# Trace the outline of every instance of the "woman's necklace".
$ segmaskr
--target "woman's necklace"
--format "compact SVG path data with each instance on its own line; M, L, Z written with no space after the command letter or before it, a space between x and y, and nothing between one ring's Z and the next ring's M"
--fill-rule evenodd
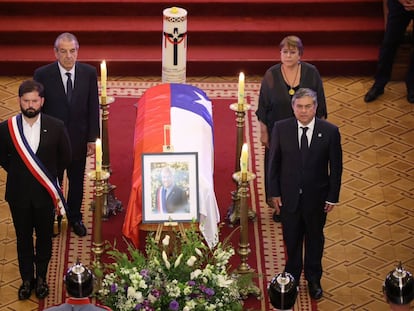
M289 92L288 90L289 95L293 96L295 94L295 90L294 90L293 86L297 78L300 66L300 62L297 67L297 70L294 78L291 84L288 79L283 65L281 66L282 68L282 72L286 81L287 82L289 87L290 87Z

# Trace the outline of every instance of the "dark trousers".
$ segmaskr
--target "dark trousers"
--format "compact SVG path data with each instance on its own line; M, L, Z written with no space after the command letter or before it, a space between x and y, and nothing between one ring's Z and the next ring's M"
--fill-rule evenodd
M48 267L52 252L52 244L54 213L54 208L52 204L45 204L40 206L36 206L32 203L28 208L23 208L10 204L10 208L16 233L18 259L20 272L22 280L32 280L34 276L39 277L46 278ZM34 231L36 236L35 241L33 238Z
M322 206L316 209L304 209L302 199L301 199L298 207L295 212L288 212L282 205L281 212L281 219L283 230L283 237L287 253L287 257L285 271L290 273L298 283L303 268L304 268L306 281L315 282L319 282L322 276L322 259L325 240L323 230L326 220L326 214ZM303 257L303 249L306 251Z
M73 160L67 169L67 175L69 183L68 197L67 201L69 209L67 212L67 215L69 223L73 224L74 222L78 222L82 220L82 216L81 209L83 199L84 191L84 178L85 174L86 156L82 159L78 160ZM63 173L61 173L62 179L63 177Z
M402 43L407 27L412 19L414 19L414 12L407 12L404 8L397 0L388 0L388 10L387 23L383 41L380 50L374 86L378 88L384 88L391 78L392 68L399 45ZM411 53L411 57L406 80L407 89L414 90L414 53ZM414 48L414 41L412 41L413 46Z
M268 165L269 157L269 152L270 154L269 148L266 148L265 146L264 159L264 177L265 195L266 201L271 198L268 197L269 189L268 180L267 176L269 164Z

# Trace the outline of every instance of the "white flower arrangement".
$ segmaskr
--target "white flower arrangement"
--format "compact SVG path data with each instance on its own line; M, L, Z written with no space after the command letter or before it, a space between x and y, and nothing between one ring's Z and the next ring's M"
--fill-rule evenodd
M108 253L114 262L106 266L104 271L99 272L104 276L97 297L101 302L116 311L204 311L216 310L225 311L242 311L242 302L237 280L228 273L229 265L229 260L235 253L232 247L220 242L214 249L208 249L201 235L195 228L186 231L184 237L178 232L174 232L175 237L165 236L160 243L156 242L152 234L147 237L146 244L146 255L129 244L127 254L119 251L113 247Z

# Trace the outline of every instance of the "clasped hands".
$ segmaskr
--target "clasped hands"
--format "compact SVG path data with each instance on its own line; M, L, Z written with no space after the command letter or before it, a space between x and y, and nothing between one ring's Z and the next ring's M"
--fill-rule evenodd
M272 197L272 202L274 207L277 214L280 214L280 210L282 206L282 201L280 196L278 197ZM328 213L332 211L335 205L331 204L326 202L324 207L324 211L327 213Z
M95 143L96 142L88 142L87 145L87 156L91 156L95 154L95 148L96 150Z

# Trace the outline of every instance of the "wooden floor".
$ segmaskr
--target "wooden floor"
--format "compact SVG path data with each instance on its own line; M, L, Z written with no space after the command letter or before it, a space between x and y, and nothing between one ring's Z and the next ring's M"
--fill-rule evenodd
M382 297L381 287L384 277L401 260L406 269L414 272L414 106L406 101L405 85L401 82L390 82L380 99L370 104L364 103L363 96L372 83L372 77L334 76L336 77L323 77L328 104L329 120L340 127L344 153L344 171L340 205L329 215L326 230L326 245L323 263L325 271L322 282L326 294L318 304L318 310L326 311L341 310L351 310L384 311L389 310ZM3 198L5 178L4 172L0 169L0 310L38 310L37 301L33 294L30 300L22 302L17 300L17 290L20 284L15 246L15 234L8 207ZM0 119L4 120L17 112L17 88L24 77L0 77ZM187 81L235 82L235 77L193 77ZM117 77L112 80L144 80L159 81L160 77ZM260 77L248 77L245 83L260 81Z

